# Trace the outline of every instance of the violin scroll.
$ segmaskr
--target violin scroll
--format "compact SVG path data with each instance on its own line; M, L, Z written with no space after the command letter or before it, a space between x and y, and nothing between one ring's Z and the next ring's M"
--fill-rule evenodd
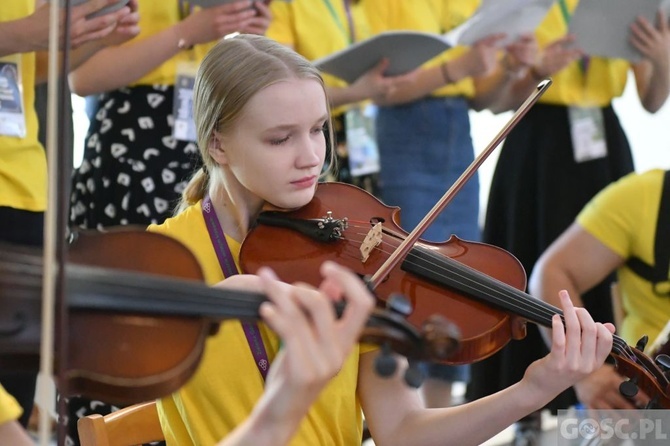
M617 371L630 379L622 383L619 389L622 394L630 398L634 397L640 389L651 398L646 408L670 408L670 382L668 376L668 371L663 365L663 358L659 361L654 361L639 348L629 346L615 338L615 342L612 355L615 359Z

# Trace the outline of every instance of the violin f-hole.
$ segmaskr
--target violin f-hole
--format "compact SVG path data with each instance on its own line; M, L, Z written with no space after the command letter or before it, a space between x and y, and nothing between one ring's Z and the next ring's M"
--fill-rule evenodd
M6 324L0 324L0 337L10 337L15 335L21 332L26 329L27 323L27 318L24 313L19 311L14 314L11 321Z

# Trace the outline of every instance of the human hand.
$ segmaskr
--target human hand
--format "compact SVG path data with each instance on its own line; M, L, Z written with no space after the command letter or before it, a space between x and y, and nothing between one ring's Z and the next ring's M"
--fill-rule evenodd
M264 397L272 401L266 408L271 412L265 416L265 422L282 424L285 420L300 421L323 388L339 371L356 343L374 305L374 300L362 282L355 274L332 262L325 262L321 268L323 280L318 290L305 284L289 285L278 281L276 276L268 269L263 269L258 272L262 285L262 290L270 300L261 306L260 313L263 319L282 339L282 348L272 364L266 382ZM341 317L337 318L333 303L344 299L346 306Z
M266 3L262 1L254 0L253 7L255 9L256 13L240 31L241 33L264 35L268 28L272 19L272 16L269 8Z
M416 70L403 75L393 76L385 76L385 72L390 64L389 60L385 58L380 61L372 68L355 80L349 87L360 100L370 99L381 105L385 105L389 97L403 84L411 82L415 78Z
M614 327L611 323L595 323L586 309L574 307L567 292L562 290L559 295L563 312L565 326L557 314L552 319L552 342L550 354L531 364L526 371L523 380L529 387L531 396L536 396L538 401L545 403L562 391L581 380L600 368L612 350Z
M256 10L252 6L252 0L241 0L209 8L198 9L175 26L178 36L186 41L187 45L192 45L205 43L217 40L225 36L234 32L239 32L249 26L256 14Z
M103 38L101 43L105 46L114 46L119 45L133 38L139 34L140 30L139 23L138 0L130 0L128 5L123 9L128 12L124 16L120 17L114 29L110 34Z
M128 6L98 17L86 18L91 14L107 6L115 4L118 0L92 0L73 7L71 11L70 44L72 48L76 48L87 42L104 38L114 31L118 22L126 17L132 11ZM50 4L44 3L39 6L33 14L23 19L22 28L25 32L33 51L47 50L49 45L49 28ZM63 29L65 20L65 12L61 7L59 29ZM64 40L62 35L60 48L62 49Z
M531 69L535 77L542 79L560 71L579 58L583 55L582 51L572 46L575 39L573 35L567 35L558 39L551 43L542 50L538 61Z
M658 69L667 69L670 65L670 27L668 24L668 19L663 11L659 10L656 15L657 19L657 26L655 27L644 17L638 17L636 21L631 25L631 31L630 42L636 49Z
M526 34L519 37L519 38L505 47L505 55L503 56L502 63L506 71L514 75L514 77L519 77L523 75L527 69L533 66L538 56L539 51L537 41L534 34Z
M497 57L499 49L498 43L507 36L504 34L493 34L482 39L474 43L471 47L469 51L460 57L461 61L459 64L464 72L456 75L456 79L460 79L466 77L474 77L485 76L491 73L495 68L498 62Z
M619 390L619 385L624 381L624 377L618 374L613 366L609 364L604 365L574 385L575 391L580 402L588 409L607 410L611 409L620 410L636 409L638 407L644 406L650 399L640 390L634 401L629 400L622 395Z

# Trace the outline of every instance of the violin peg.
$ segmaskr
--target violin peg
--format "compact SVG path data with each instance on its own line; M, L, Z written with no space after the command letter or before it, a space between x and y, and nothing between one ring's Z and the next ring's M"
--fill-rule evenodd
M407 298L403 295L399 293L394 293L389 296L386 302L387 309L392 311L405 317L410 316L413 311L412 305Z
M649 339L647 335L644 335L637 341L636 348L637 349L643 352L644 352L644 348L645 349Z
M670 371L670 356L669 356L665 354L659 354L654 360L654 361L663 371L664 372Z
M418 363L414 362L410 362L409 366L405 372L404 379L407 385L413 388L418 388L422 385L425 378L424 372L420 368Z
M396 359L392 356L390 348L387 344L383 344L381 350L375 359L374 365L376 373L380 376L386 378L394 375L397 369L397 363Z
M624 381L619 385L619 392L624 396L630 399L634 398L637 394L639 390L637 383L637 378L632 378L632 379Z

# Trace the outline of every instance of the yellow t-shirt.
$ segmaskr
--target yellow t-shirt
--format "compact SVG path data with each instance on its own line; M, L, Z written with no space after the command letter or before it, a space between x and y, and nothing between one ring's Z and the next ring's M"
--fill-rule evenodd
M246 419L263 392L264 382L254 361L243 330L239 321L231 320L222 323L217 334L208 339L200 366L192 378L177 392L158 401L160 420L168 445L192 445L205 446L215 444ZM360 444L362 432L362 411L356 393L358 373L359 354L364 352L364 347L357 346L338 374L324 390L303 421L290 445L321 446ZM213 285L224 278L209 236L199 202L160 226L152 225L149 229L175 238L191 250L202 265L206 282ZM270 360L275 356L279 348L279 340L262 322L259 329ZM239 256L240 244L227 237L231 252L237 263Z
M157 1L153 0L139 0L140 26L141 31L138 36L126 44L131 45L140 40L145 39L178 23L187 12L180 9L178 0ZM191 49L182 51L153 70L131 85L175 85L178 63L199 63L216 42L196 45Z
M560 105L589 106L606 106L615 98L622 94L625 86L630 65L626 60L618 59L609 59L598 57L590 57L585 72L580 61L575 61L559 72L552 76L553 83L539 100L541 103ZM545 18L536 31L538 45L542 48L559 38L565 36L568 31L568 24L559 4L558 0L551 8ZM565 0L570 13L574 12L579 0Z
M22 409L15 399L11 395L7 393L5 389L0 385L0 425L1 425L9 421L17 420L22 414Z
M26 137L0 136L0 205L28 211L42 211L46 210L47 176L46 156L44 149L38 140L38 121L36 112L34 108L35 84L35 53L23 53L0 58L0 61L16 64L20 73L23 107L26 123ZM34 13L34 0L17 0L9 2L4 2L0 10L0 21L4 22L19 19Z
M274 1L270 3L270 8L273 18L267 31L266 36L292 48L310 61L315 60L346 48L352 43L367 39L371 34L361 2L356 2L350 6L351 20L353 27L353 32L342 0L294 0L289 2L283 1ZM323 76L327 86L340 87L346 86L346 82L324 72Z
M617 254L626 260L634 255L650 265L654 265L654 246L657 220L663 182L665 171L656 169L642 174L632 173L611 184L592 199L577 217L578 224ZM654 339L670 318L670 299L665 296L658 296L653 292L651 284L624 265L617 271L625 317L622 327L616 327L628 344L634 345L644 334L648 335L650 340Z
M371 28L374 33L393 30L410 30L430 33L441 34L461 24L474 14L480 4L480 0L365 0L366 11ZM433 92L432 96L458 96L473 97L475 92L472 78L466 78L456 83L445 86ZM460 46L449 50L425 64L424 67L434 66L462 55L468 48Z

